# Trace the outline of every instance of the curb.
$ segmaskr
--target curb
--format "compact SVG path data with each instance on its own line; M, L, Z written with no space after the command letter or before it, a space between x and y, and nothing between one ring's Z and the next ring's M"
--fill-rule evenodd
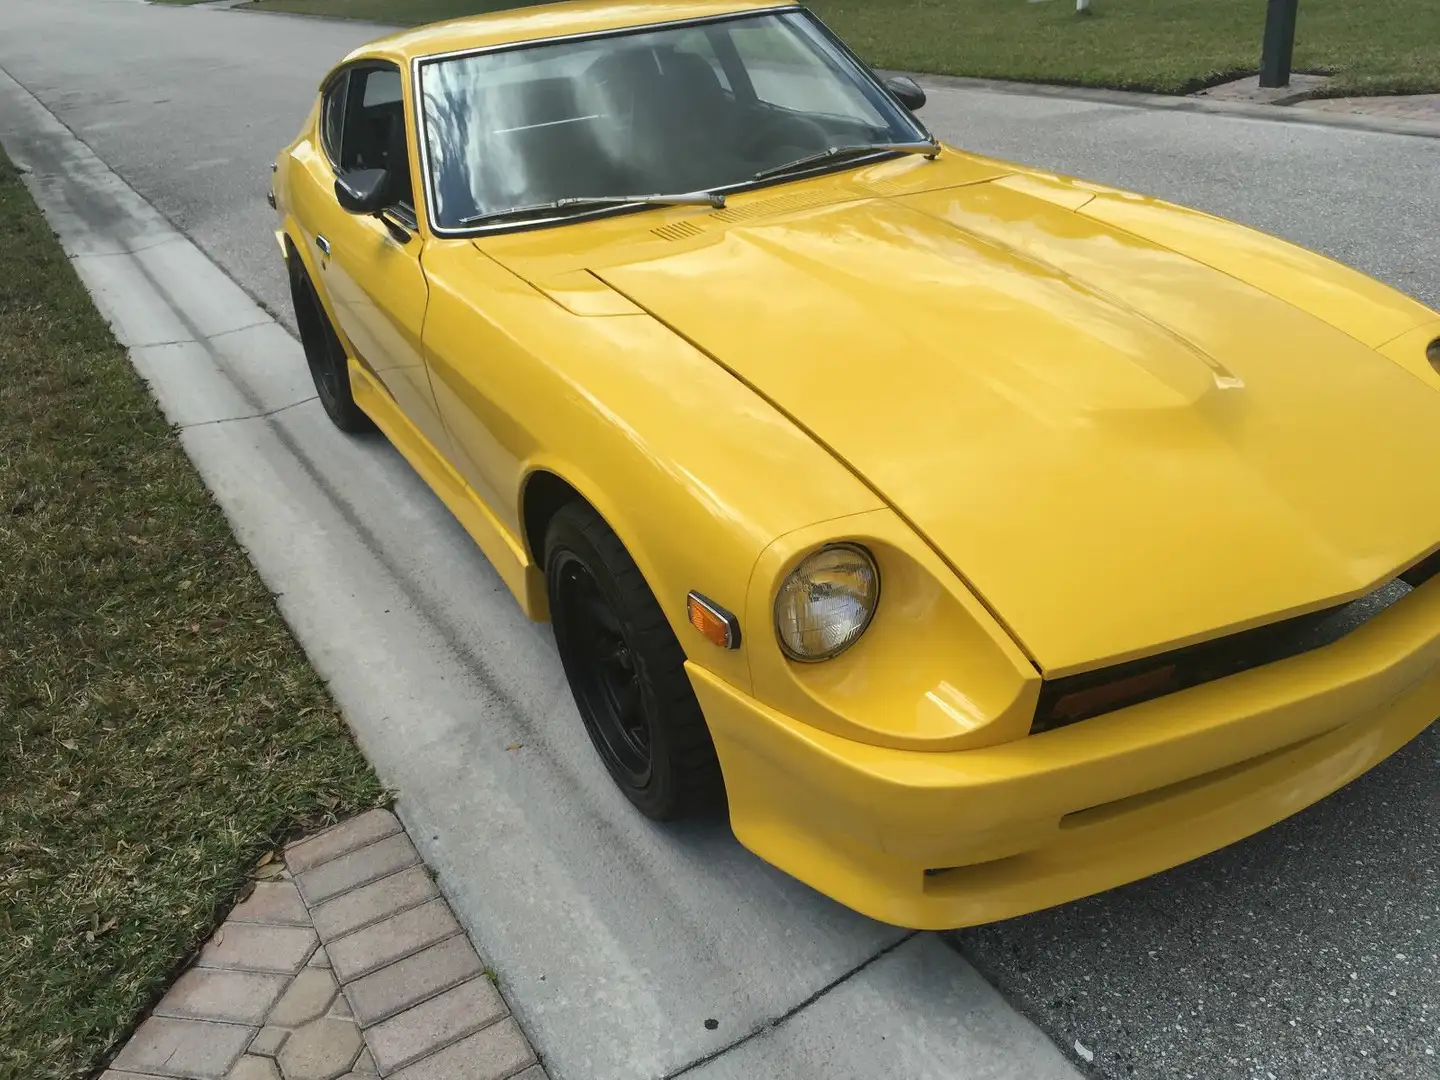
M1440 124L1370 117L1359 114L1340 114L1288 108L1284 106L1215 101L1196 97L1166 95L1100 88L894 71L876 69L881 76L908 75L926 87L1077 100L1122 107L1212 114L1277 122L1342 128L1384 134L1440 138Z

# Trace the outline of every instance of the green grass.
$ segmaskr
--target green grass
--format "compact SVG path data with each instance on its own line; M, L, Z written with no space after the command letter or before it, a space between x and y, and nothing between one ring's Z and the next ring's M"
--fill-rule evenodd
M26 1080L86 1077L106 1060L231 903L256 859L290 831L381 803L384 793L182 449L96 311L9 162L0 154L0 786L0 1078Z
M1182 93L1257 70L1266 0L1092 0L1092 15L1076 16L1072 0L813 0L811 6L869 62L879 67L926 72ZM1301 0L1294 61L1297 70L1334 73L1327 94L1406 93L1440 91L1440 3L1435 0ZM390 23L411 24L518 5L497 0L257 0L253 9L345 16Z
M1092 0L1092 15L1078 17L1070 0L820 0L813 8L868 61L877 66L930 72L1183 93L1257 69L1266 8L1264 0ZM1297 70L1333 72L1332 93L1424 92L1440 88L1440 4L1434 0L1300 0L1294 61Z

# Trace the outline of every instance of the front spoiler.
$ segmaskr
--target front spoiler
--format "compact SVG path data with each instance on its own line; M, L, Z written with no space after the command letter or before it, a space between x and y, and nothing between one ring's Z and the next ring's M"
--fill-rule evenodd
M1435 578L1344 638L1326 647L1051 732L992 747L939 753L872 747L818 731L768 708L692 663L688 668L723 765L734 833L753 852L837 900L887 923L929 929L952 928L1008 918L1115 887L1211 852L1292 815L1364 773L1424 730L1440 712L1440 578Z

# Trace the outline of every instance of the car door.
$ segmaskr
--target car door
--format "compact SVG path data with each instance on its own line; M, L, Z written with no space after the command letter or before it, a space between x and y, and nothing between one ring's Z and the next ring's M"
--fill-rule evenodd
M322 99L320 127L323 161L316 157L314 167L322 172L308 194L313 203L305 209L305 219L313 224L313 254L338 327L356 359L380 381L412 423L443 454L448 446L422 353L421 339L428 300L414 201L410 157L411 140L400 69L382 62L368 61L340 71L327 86ZM398 169L396 204L379 215L349 213L341 207L334 193L334 179L351 171L374 168Z

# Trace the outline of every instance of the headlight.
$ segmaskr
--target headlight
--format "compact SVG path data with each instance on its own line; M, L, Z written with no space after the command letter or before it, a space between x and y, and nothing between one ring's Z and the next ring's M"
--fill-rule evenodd
M808 556L786 577L777 594L774 607L775 623L779 642L786 655L795 660L809 662L825 660L838 655L857 641L872 620L878 600L880 583L878 569L870 553L856 544L832 544Z

